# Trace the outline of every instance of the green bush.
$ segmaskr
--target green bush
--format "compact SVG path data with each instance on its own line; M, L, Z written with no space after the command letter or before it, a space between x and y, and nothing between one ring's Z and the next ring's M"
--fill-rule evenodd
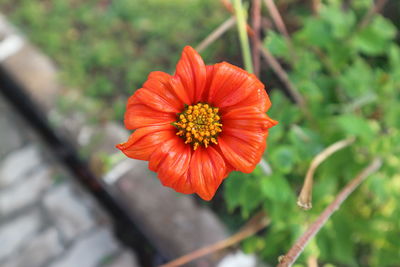
M259 166L251 175L234 172L224 182L223 196L229 215L222 214L229 225L237 226L238 214L244 221L261 208L271 217L271 224L264 233L244 240L243 249L248 252L256 252L267 262L275 264L279 256L285 253L308 226L334 198L342 187L376 156L381 157L384 163L381 169L360 186L332 217L307 248L298 261L298 266L304 266L308 256L312 255L327 266L398 266L400 258L400 175L398 170L400 165L400 48L396 41L398 30L392 22L381 15L374 15L366 27L360 27L360 22L371 6L372 0L357 0L351 1L331 0L323 1L319 15L312 15L300 1L281 1L296 7L296 11L288 10L288 14L301 22L301 27L291 35L292 46L278 33L268 30L263 43L283 64L288 71L289 77L306 100L307 115L286 97L279 83L274 82L272 72L263 72L261 79L274 87L271 91L272 107L268 114L281 123L271 129L268 139L269 147L264 157L272 169L272 174L267 176ZM184 44L196 45L228 16L218 1L208 0L148 0L89 1L65 0L44 1L38 0L1 0L0 7L30 38L57 61L67 85L79 87L83 94L96 102L93 106L96 110L111 109L117 118L122 118L126 98L145 81L149 72L155 70L172 71ZM326 147L339 140L352 136L356 137L356 142L349 147L332 155L316 170L312 210L305 212L296 207L296 199L311 160ZM219 62L225 56L238 57L237 37L227 34L202 53L207 63Z
M272 108L269 115L281 123L270 130L269 145L265 158L272 168L272 175L266 175L259 169L248 175L236 173L226 180L224 194L229 211L239 207L245 219L262 207L271 218L271 225L263 235L245 240L244 248L249 252L258 252L267 262L276 263L279 256L285 254L295 241L334 198L342 187L376 156L382 157L384 163L381 169L366 180L332 217L307 248L298 262L300 267L310 255L316 256L320 262L333 264L337 266L398 266L400 257L400 214L400 176L398 171L400 150L399 116L400 112L400 46L394 41L398 31L391 21L381 15L374 15L369 23L363 28L359 26L361 19L370 7L370 1L353 1L351 6L344 10L342 1L335 0L322 5L319 16L301 14L302 27L292 35L292 48L288 45L284 37L270 30L264 41L265 46L287 66L290 79L296 86L307 102L306 108L311 115L306 115L282 94L282 90L272 89ZM357 137L356 143L328 158L318 169L315 176L312 210L305 212L296 207L296 200L308 167L314 156L324 148L337 141L350 136Z
M189 1L173 0L151 0L147 1L135 0L102 1L92 0L85 1L67 0L42 1L38 0L2 0L0 4L0 10L10 17L28 36L35 43L51 56L56 62L61 70L64 82L67 86L79 88L84 96L88 96L100 101L105 108L111 106L120 111L119 106L124 105L126 96L131 94L142 85L150 71L160 70L172 73L184 45L196 46L215 28L226 19L227 14L217 1L209 0L193 0ZM215 43L202 55L207 62L212 63L219 58L227 55L225 48L228 44L229 38ZM115 112L118 119L122 118L122 112ZM229 47L236 46L229 43Z

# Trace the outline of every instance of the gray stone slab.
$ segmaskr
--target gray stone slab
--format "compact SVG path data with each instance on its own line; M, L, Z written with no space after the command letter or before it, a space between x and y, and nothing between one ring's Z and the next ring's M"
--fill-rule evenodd
M132 253L128 251L124 251L124 252L111 261L111 263L102 265L101 267L139 267L139 263L137 261L135 257Z
M77 197L77 195L73 193L71 186L64 184L55 188L46 194L44 198L44 206L60 231L64 239L68 241L73 239L85 231L89 230L95 226L95 222L87 206L83 205L83 200Z
M0 226L0 260L13 253L14 252L36 235L38 231L41 226L41 219L38 211L32 211L13 220L4 225Z
M10 117L8 115L5 111L0 110L0 159L4 157L5 155L18 148L22 145L22 139L18 128L10 121Z
M50 169L46 167L39 168L35 172L28 176L20 182L6 189L0 190L0 216L4 216L12 212L16 212L20 209L37 201L44 191L51 186L52 182Z
M192 197L174 192L173 190L163 186L156 177L154 173L149 171L147 167L147 162L132 160L135 169L130 171L119 179L116 185L122 196L126 199L132 213L141 229L164 254L171 258L175 258L207 245L217 242L226 238L227 234L223 225L213 213L209 209L196 205ZM216 263L214 257L205 257L195 262L194 266L212 266Z
M50 228L45 231L32 239L29 242L25 247L13 256L10 260L5 262L1 267L38 267L42 266L47 262L62 252L63 248L59 238L58 232L54 228Z
M7 186L30 174L37 167L42 164L42 158L39 151L38 146L30 145L14 152L8 155L0 164L0 188Z
M103 228L94 232L89 235L78 240L69 250L63 257L58 259L57 261L50 265L50 267L72 267L76 266L83 267L94 267L100 264L101 261L106 258L115 253L119 248L118 244L111 233L108 229Z
M57 70L54 64L47 56L42 53L35 47L26 42L22 36L19 33L8 30L10 28L8 24L3 24L3 29L0 27L0 35L3 35L3 39L0 43L0 60L3 67L16 81L24 87L35 101L39 102L43 108L48 109L54 106L57 93L61 86L58 81ZM1 27L1 17L0 19L0 25Z

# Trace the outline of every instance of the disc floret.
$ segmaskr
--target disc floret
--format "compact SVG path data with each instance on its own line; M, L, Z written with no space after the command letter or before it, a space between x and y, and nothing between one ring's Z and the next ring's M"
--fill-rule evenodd
M185 144L192 144L195 151L200 145L202 145L207 148L211 143L218 144L217 139L218 134L222 131L221 117L219 115L219 109L211 106L206 103L198 103L194 105L190 105L186 106L183 112L178 114L177 122L173 123L173 124L178 130L176 134L181 137L185 140Z

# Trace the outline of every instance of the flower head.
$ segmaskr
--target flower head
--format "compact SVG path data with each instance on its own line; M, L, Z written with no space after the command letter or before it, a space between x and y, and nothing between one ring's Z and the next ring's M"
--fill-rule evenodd
M260 160L265 149L268 129L277 123L265 114L271 104L263 85L256 76L226 62L206 66L201 57L192 47L186 46L176 68L176 73L172 76L163 72L152 72L141 89L137 90L128 100L125 116L125 126L131 130L135 130L126 143L117 144L118 148L130 158L149 161L149 169L157 173L162 184L172 188L178 192L188 194L196 193L205 200L210 200L223 180L231 171L236 170L248 173L252 172Z

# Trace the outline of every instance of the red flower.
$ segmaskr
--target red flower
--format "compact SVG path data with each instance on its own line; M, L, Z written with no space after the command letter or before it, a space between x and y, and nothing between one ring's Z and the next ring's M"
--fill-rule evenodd
M149 161L149 169L157 173L162 184L172 188L178 192L187 194L196 193L205 200L210 200L223 180L233 169L247 173L252 172L265 151L268 129L277 123L265 114L271 104L263 85L256 76L226 62L206 66L201 57L193 48L186 46L176 68L176 73L172 76L163 72L152 72L141 89L137 90L128 100L125 116L125 124L128 129L135 130L127 142L116 146L130 158Z

